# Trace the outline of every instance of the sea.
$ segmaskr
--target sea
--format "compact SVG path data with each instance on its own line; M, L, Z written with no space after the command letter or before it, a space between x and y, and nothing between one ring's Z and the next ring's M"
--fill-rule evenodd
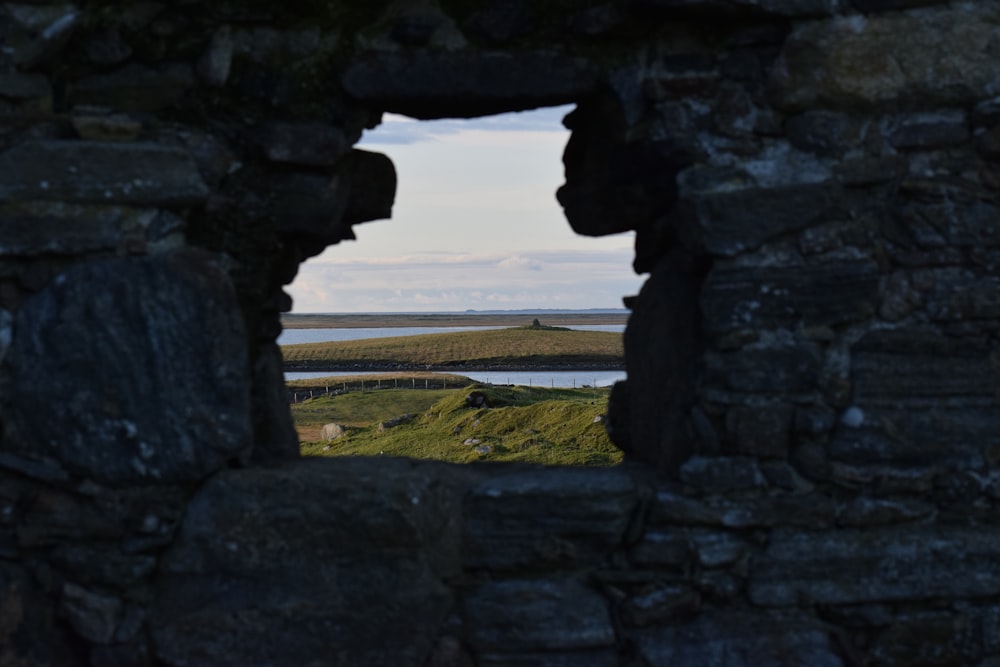
M625 378L625 371L469 371L460 373L480 383L569 388L589 386L594 387L607 387ZM277 342L281 345L342 341L374 338L468 331L490 330L505 327L477 326L458 326L454 327L415 327L290 329L283 331ZM358 376L359 372L285 372L285 380L296 380L353 375ZM595 331L624 332L625 325L571 325L566 328L580 330Z

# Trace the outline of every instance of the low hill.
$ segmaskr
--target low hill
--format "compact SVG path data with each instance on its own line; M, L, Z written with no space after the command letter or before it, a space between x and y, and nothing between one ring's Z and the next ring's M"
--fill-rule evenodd
M504 329L404 336L335 342L288 345L282 347L286 370L389 370L411 368L431 368L459 370L500 368L515 369L617 369L623 367L623 336L618 333L528 326Z
M517 461L548 464L579 465L609 465L621 462L622 454L608 439L603 423L608 389L555 389L472 385L465 389L421 391L394 389L316 398L291 406L303 441L302 450L305 455L328 456L363 455L405 456L457 462L490 461ZM329 442L319 440L319 430L323 423L337 422L347 426L346 434ZM467 407L466 397L472 390L483 393L490 407Z

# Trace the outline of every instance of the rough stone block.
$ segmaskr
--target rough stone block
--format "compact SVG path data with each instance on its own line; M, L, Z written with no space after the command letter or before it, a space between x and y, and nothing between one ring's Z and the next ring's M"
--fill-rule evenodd
M966 275L956 280L935 284L928 296L927 311L931 318L938 321L951 321L1000 320L1000 278L993 276L984 276L978 277Z
M795 606L803 599L822 604L848 604L872 602L911 601L945 598L992 596L1000 592L1000 541L995 534L978 527L926 524L883 528L877 532L866 530L845 530L826 532L779 529L773 532L766 551L751 560L748 587L750 597L754 604L765 606Z
M832 20L803 24L792 32L771 72L771 83L775 101L784 107L800 109L820 105L836 108L884 104L919 99L923 104L952 105L972 104L994 96L1000 87L1000 75L993 64L1000 48L996 37L1000 32L997 6L981 3L956 12L949 6L917 12L897 12L867 16L846 16Z
M817 387L822 363L822 355L816 344L804 343L782 344L775 346L748 346L734 352L712 354L707 357L706 383L710 386L741 393L774 394L791 394L811 391ZM780 420L789 421L792 415L783 416L780 408L775 418L774 434L778 433L777 429L788 429Z
M685 484L694 487L703 492L720 493L758 488L765 486L766 482L755 459L744 457L699 457L692 457L682 465L679 472L681 481Z
M536 653L520 653L516 654L500 653L487 653L480 655L477 663L478 667L619 667L618 652L613 649L592 651L540 651Z
M541 649L555 651L589 649L613 646L615 639L607 603L598 592L574 579L525 579L494 581L467 593L463 602L465 621L469 629L469 641L477 652L502 652L518 653Z
M716 335L739 328L794 329L800 326L831 326L868 318L876 311L879 286L879 270L877 264L869 260L816 263L803 266L777 267L755 267L717 263L709 275L702 290L701 303L707 327Z
M61 463L68 471L112 484L194 481L214 471L247 451L251 444L247 360L241 316L227 277L208 258L191 252L155 258L111 259L79 265L58 276L48 288L27 300L18 314L11 350L8 422L18 436L5 441L3 449L24 456L47 456Z
M156 219L157 212L153 209L135 209L117 206L72 205L55 202L34 202L29 205L11 204L0 207L4 228L3 238L0 242L0 256L74 255L104 250L113 250L122 246L134 230L146 227Z
M202 203L208 197L208 191L191 156L185 150L149 143L137 143L44 140L21 143L0 155L0 201L21 200L37 200L156 206L184 206Z
M828 628L814 620L800 614L769 614L728 611L705 612L689 623L636 631L634 635L640 656L648 665L699 665L707 667L778 667L786 665L808 665L812 667L843 667L844 663L835 650Z
M839 202L839 185L830 182L797 184L791 186L750 188L701 195L692 199L691 204L705 249L711 253L724 256L732 256L758 247L771 238L808 227L833 215Z
M516 58L509 53L497 52L443 51L422 51L402 53L375 53L357 57L344 71L342 82L347 93L359 101L418 118L472 116L568 103L595 92L597 80L587 61L549 53L521 52Z
M550 468L496 475L473 489L465 500L465 523L466 567L499 569L577 564L597 565L622 542L624 534L638 500L635 484L623 469Z
M156 112L169 107L182 97L196 82L192 68L188 65L176 64L157 69L151 69L133 63L113 72L86 77L73 84L68 92L71 105L93 105L111 108L116 111L141 112Z
M458 564L458 494L441 481L448 477L447 467L396 459L303 460L277 468L230 471L213 478L191 502L177 540L163 559L151 621L156 657L170 665L205 663L223 666L262 666L276 664L321 664L336 656L335 664L423 666L450 607L451 597L441 578L455 575Z
M788 453L792 421L795 409L791 404L782 404L751 407L736 407L729 410L726 417L728 431L730 436L728 450L733 454L754 456L760 458L785 458Z

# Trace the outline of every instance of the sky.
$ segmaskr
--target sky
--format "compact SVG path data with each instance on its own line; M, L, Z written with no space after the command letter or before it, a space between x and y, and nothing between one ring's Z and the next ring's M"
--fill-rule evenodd
M357 240L341 242L303 264L296 280L286 290L293 296L293 312L426 312L480 310L622 308L622 297L637 293L642 280L632 272L633 233L597 238L578 236L570 228L554 195L564 180L561 156L569 135L560 121L573 107L558 107L471 120L418 121L387 113L379 127L367 132L357 147L387 154L396 166L398 186L392 218L353 226Z

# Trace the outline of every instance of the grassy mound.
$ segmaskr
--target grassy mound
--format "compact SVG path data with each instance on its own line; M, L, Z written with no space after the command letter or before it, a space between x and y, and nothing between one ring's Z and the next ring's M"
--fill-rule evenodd
M302 450L305 455L328 456L365 455L405 456L459 462L488 461L513 461L567 465L608 465L620 462L622 454L608 439L602 419L607 403L607 390L479 386L455 390L385 390L363 394L358 392L309 400L292 407L303 442ZM349 426L345 435L331 442L318 441L320 427L329 421ZM491 407L467 408L465 398L471 390L484 393ZM380 429L379 425L403 414L415 415L413 419L401 424Z

